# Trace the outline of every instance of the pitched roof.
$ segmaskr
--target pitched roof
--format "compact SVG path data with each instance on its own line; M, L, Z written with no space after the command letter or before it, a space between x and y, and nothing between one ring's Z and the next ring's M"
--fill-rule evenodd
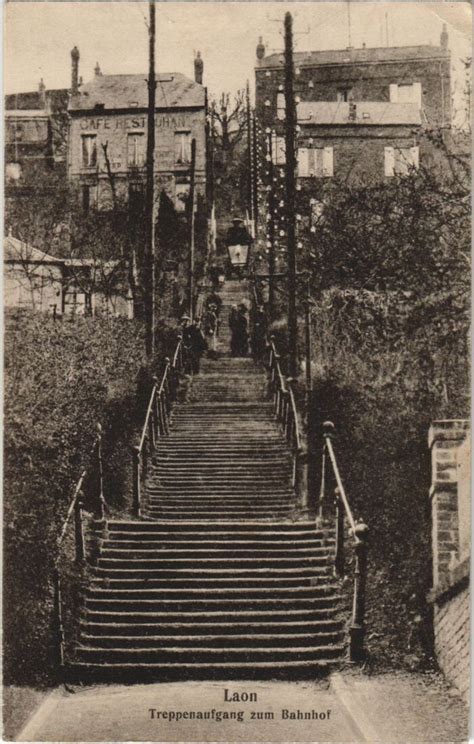
M421 124L421 113L418 104L414 103L370 102L354 102L356 115L355 119L349 119L349 102L328 102L322 101L320 102L300 102L297 107L298 123L303 126L320 125L361 125L365 126L374 125L386 125Z
M409 59L427 59L443 57L449 58L450 52L439 46L421 45L417 46L365 48L348 48L340 50L327 50L303 52L295 52L294 57L294 66L309 66L343 64L400 61L405 61ZM276 67L283 67L284 57L282 53L274 53L263 58L259 63L257 69Z
M62 260L49 255L38 249L10 235L4 238L4 248L3 261L12 261L23 262L27 261L33 263L52 263L61 264Z
M147 75L143 74L130 74L128 75L98 75L90 82L81 86L79 94L72 97L69 107L70 111L93 110L97 105L106 110L123 109L146 109L148 105ZM180 73L166 73L157 76L156 99L156 108L185 107L202 107L205 103L205 88L187 77Z
M5 95L5 110L24 110L30 112L33 110L44 110L44 102L39 91L32 91ZM45 99L52 113L56 113L66 111L69 94L68 89L51 89L45 91Z

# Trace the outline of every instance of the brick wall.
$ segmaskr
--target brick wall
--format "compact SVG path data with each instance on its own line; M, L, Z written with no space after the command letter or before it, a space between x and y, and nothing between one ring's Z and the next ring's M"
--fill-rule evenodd
M432 451L432 485L430 491L432 511L433 588L428 597L434 608L434 631L435 649L439 665L450 682L455 685L466 698L469 694L470 649L469 572L468 541L464 538L470 526L468 503L469 499L469 471L468 467L469 439L468 422L460 420L435 421L430 429L429 441Z
M435 648L439 665L448 679L453 683L467 699L469 695L470 657L470 619L469 590L466 588L455 596L440 605L435 602L434 617Z

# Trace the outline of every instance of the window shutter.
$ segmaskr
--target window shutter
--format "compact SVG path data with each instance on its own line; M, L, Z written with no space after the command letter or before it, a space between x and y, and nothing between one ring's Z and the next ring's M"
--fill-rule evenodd
M298 148L298 176L305 177L309 175L309 152L308 148Z
M410 148L410 162L412 166L416 169L420 168L419 167L419 147L417 146L413 146L415 147Z
M285 114L286 106L285 97L284 93L278 91L277 96L277 117L280 121L285 119Z
M395 166L395 153L393 147L384 147L384 167L385 165L384 171L386 177L394 176Z
M323 176L328 177L333 177L333 147L325 147L323 150L323 166L322 170L323 172Z
M421 109L422 103L422 94L421 83L419 82L415 82L412 87L413 89L413 97L412 99L414 103L416 103Z
M398 102L398 85L396 84L390 84L389 87L389 92L390 102Z

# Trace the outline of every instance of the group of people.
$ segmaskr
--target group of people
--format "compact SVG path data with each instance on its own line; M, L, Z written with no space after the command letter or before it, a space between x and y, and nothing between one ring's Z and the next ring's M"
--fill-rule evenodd
M204 304L203 318L195 317L192 322L188 315L183 315L181 319L183 343L188 359L188 371L193 374L199 373L201 357L207 350L209 358L217 359L217 342L219 331L219 324L222 305L222 299L214 289L208 296ZM244 300L238 305L233 305L229 314L230 342L230 352L233 357L246 357L249 352L249 328L248 309ZM254 314L252 325L252 335L251 340L252 352L255 356L259 356L264 352L266 340L266 326L265 315L262 307L258 307Z

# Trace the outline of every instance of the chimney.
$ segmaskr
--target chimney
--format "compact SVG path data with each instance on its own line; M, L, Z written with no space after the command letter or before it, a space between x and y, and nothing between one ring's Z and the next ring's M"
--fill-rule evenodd
M46 108L46 89L44 83L43 78L41 78L38 89L39 91L40 106L44 109Z
M263 43L263 37L259 35L259 40L256 49L256 55L258 60L262 60L264 58L265 54L265 46Z
M96 62L96 67L95 65L94 71L95 77L98 77L103 75L100 66L98 62Z
M78 74L79 70L79 62L80 54L76 45L71 52L71 63L72 67L71 78L71 95L78 95L79 83L79 78Z
M448 46L449 38L446 25L447 24L443 23L442 31L440 37L440 44L443 49L447 51L448 50Z
M203 81L203 68L204 66L200 51L198 51L194 60L194 74L195 82L202 85Z

